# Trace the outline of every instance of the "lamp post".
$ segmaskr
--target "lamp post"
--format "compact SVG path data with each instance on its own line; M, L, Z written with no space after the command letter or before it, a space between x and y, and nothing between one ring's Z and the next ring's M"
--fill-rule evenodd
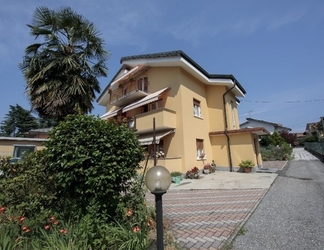
M163 223L162 200L162 195L167 191L171 184L171 177L170 173L165 167L157 165L156 165L151 168L150 168L146 174L145 179L145 183L150 192L155 195L156 215L156 219L157 241L157 250L162 250L164 249L163 238Z

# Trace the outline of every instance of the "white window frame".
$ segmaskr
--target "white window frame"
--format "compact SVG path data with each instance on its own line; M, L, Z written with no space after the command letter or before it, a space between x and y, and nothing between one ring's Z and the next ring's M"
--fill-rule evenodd
M137 88L142 91L146 93L148 93L148 77L142 77L138 79L137 84Z
M207 157L204 151L204 140L202 139L196 139L196 156L197 160L206 160L207 158Z
M195 117L201 117L201 110L200 101L199 101L195 99L193 99L193 113Z
M15 144L13 145L14 147L13 154L13 158L19 158L19 159L23 158L24 154L24 152L28 151L30 150L23 150L23 152L19 152L19 148L32 148L32 152L35 152L36 150L36 145L22 144Z

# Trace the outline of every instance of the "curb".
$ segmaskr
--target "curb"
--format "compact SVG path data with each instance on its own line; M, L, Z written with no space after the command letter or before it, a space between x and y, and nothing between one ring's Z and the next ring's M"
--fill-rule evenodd
M233 241L234 241L238 234L238 233L243 227L250 217L254 212L261 202L264 197L268 192L272 186L275 182L279 175L276 176L276 177L269 188L268 188L256 203L254 207L251 210L246 216L243 221L239 223L236 228L232 233L230 237L226 240L220 244L219 249L228 249L224 247L231 245ZM230 247L229 249L231 249Z

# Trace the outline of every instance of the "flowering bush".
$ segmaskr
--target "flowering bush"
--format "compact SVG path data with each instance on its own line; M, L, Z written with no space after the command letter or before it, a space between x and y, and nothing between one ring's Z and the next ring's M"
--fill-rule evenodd
M199 170L195 165L195 167L191 169L192 170L186 172L186 178L193 179L198 179L199 177Z
M210 170L211 166L208 162L207 164L204 165L204 169L206 170Z

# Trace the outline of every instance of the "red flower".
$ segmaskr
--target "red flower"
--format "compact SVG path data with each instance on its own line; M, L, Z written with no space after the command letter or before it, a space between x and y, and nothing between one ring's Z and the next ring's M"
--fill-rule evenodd
M6 207L0 207L0 213L5 211L6 209Z
M147 226L150 227L153 225L153 220L150 218L147 223Z
M139 231L141 229L139 228L141 227L137 226L133 228L133 232L135 233Z
M18 216L18 221L21 222L23 222L25 219L25 217L21 216L19 218Z
M46 230L50 229L50 225L45 225L44 228Z
M52 216L48 219L50 219L50 223L51 222L55 221L55 217L53 216Z
M30 230L27 226L23 226L22 229L25 233L31 232L30 231Z
M60 233L63 234L67 234L67 230L63 229L60 229Z
M133 214L133 210L131 209L129 209L126 214L128 216L132 216Z

